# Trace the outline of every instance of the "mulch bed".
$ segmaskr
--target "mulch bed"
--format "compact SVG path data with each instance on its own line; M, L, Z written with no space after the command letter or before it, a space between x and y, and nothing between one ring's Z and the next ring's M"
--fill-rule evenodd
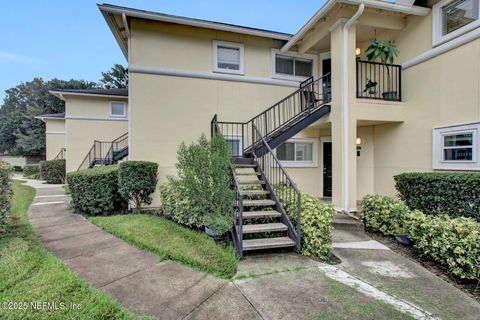
M480 281L462 279L452 275L445 269L433 261L430 260L425 257L421 257L414 247L408 247L398 243L394 237L387 237L378 233L368 232L371 237L387 246L393 251L402 255L420 264L426 269L440 277L444 280L450 283L470 296L474 299L480 302Z

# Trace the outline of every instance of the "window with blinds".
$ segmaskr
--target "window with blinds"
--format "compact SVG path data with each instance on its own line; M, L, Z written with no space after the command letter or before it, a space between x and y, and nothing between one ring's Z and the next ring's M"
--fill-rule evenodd
M442 7L442 31L443 35L448 34L465 26L479 19L479 0L456 0Z
M441 0L432 7L433 17L433 45L437 46L460 36L475 29L480 27L480 7L479 0Z
M274 54L274 76L284 78L307 78L313 75L313 60L309 59L300 58L281 54Z
M227 73L243 74L243 46L242 44L227 42L218 41L214 41L214 71L218 72Z

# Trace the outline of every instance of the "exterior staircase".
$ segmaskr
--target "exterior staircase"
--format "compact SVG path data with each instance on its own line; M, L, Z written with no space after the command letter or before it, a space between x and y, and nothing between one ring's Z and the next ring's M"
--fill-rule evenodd
M128 133L126 133L112 141L107 141L109 142L95 140L93 145L77 170L92 168L96 166L117 164L117 163L128 155Z
M211 135L221 134L232 143L232 150L234 162L232 169L232 182L236 195L234 207L236 215L232 232L232 237L237 255L242 257L245 251L282 248L294 248L297 252L301 252L301 194L293 181L283 167L273 151L278 146L330 112L331 90L330 73L316 80L312 77L300 84L300 88L260 114L246 122L220 122L215 115L211 123ZM242 146L240 150L234 150L234 146Z

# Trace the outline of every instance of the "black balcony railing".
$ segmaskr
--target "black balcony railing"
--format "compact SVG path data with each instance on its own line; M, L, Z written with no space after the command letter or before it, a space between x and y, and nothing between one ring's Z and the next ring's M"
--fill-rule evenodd
M356 63L356 84L356 97L359 98L373 99L391 101L402 101L402 86L401 65L386 64L357 60Z

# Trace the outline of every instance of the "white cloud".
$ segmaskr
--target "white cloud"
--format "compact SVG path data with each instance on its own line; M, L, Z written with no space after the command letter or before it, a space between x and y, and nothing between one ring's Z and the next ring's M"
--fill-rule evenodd
M42 59L20 55L19 54L11 53L3 51L0 51L0 63L11 63L32 64L47 64L48 62Z

